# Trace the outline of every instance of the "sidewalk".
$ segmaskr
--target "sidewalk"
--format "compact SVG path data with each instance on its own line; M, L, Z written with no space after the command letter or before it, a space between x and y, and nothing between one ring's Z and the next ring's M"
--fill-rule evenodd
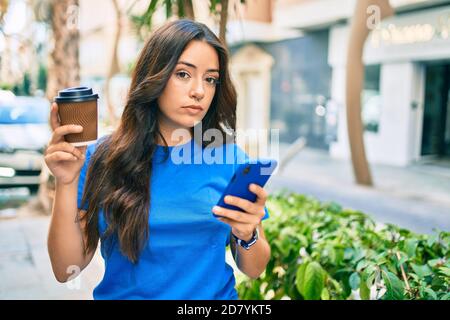
M353 178L353 173L350 161L333 159L329 156L327 151L305 148L297 154L280 174L280 172L271 179L267 187L269 191L279 190L285 188L300 193L311 195L323 201L334 201L344 206L363 211L371 216L375 221L384 223L389 222L422 233L431 233L433 228L450 231L450 164L445 162L415 164L407 167L398 167L383 165L371 165L372 176L374 183L374 188L355 185ZM280 150L281 157L286 150L286 145L281 145Z
M10 219L0 219L0 299L92 299L92 291L103 275L103 263L98 251L89 265L78 278L70 282L62 284L57 281L53 274L46 245L50 217L42 215L37 208L35 198L27 204L19 208L16 216Z

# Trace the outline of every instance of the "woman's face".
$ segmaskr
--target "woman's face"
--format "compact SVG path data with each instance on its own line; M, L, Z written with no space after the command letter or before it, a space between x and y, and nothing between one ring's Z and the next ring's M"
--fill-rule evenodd
M206 42L198 40L194 40L189 42L179 59L177 64L164 89L158 100L160 112L158 120L161 131L168 133L174 129L183 128L192 128L197 122L201 121L208 111L216 90L216 83L219 79L219 59L216 50Z

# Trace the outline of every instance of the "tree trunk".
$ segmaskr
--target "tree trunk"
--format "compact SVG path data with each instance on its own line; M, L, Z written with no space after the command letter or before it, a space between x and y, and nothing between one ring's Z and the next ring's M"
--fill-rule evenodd
M184 11L185 17L192 20L195 20L195 16L194 11L192 0L185 0L183 1Z
M104 91L110 123L114 128L118 121L112 101L110 93L110 84L112 77L120 71L118 59L118 48L121 35L121 28L122 12L119 7L117 0L112 0L116 15L116 29L113 46L109 70L105 80L105 84Z
M78 86L80 81L79 48L79 40L78 17L79 7L78 0L52 0L50 6L52 14L51 23L53 34L53 50L50 55L48 68L47 89L46 96L51 102L58 92L58 91L64 88ZM42 205L45 213L49 214L51 210L54 196L54 180L43 160L42 170L40 177L40 186L38 194L39 203Z
M228 16L228 5L229 1L227 0L222 0L221 3L220 20L219 37L225 46L226 44L226 28Z
M357 184L367 185L369 186L373 185L370 169L367 161L364 144L364 130L361 115L361 93L363 88L364 76L363 51L365 41L370 31L369 26L369 22L374 18L369 16L370 9L374 9L380 20L387 16L392 15L393 11L388 0L358 0L356 6L353 20L351 26L346 68L346 96L348 136L354 173Z
M7 11L9 5L9 1L7 0L0 0L0 21L3 21L3 18Z
M78 11L79 9L78 0L53 0L51 3L52 14L51 25L53 33L54 47L50 55L47 88L47 96L51 101L56 96L58 91L67 87L78 86L80 81L79 46Z

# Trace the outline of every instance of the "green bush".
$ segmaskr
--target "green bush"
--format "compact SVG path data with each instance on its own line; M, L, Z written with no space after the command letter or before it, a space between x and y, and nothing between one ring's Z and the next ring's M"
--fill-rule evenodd
M383 225L377 224L363 213L343 208L335 203L322 203L306 196L285 192L270 195L267 206L272 216L264 224L265 233L271 248L271 259L263 275L254 281L241 275L237 277L237 289L241 299L382 299L419 299L450 300L450 263L449 258L450 232L436 232L431 235L420 235L390 224Z

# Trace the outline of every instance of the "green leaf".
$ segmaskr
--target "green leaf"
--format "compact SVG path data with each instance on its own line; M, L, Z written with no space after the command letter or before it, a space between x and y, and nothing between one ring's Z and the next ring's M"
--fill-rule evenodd
M441 264L443 259L439 258L435 259L434 259L427 261L427 264L431 267L435 267L439 264Z
M394 274L388 271L383 271L382 273L382 277L386 286L386 291L385 298L389 300L403 300L404 298L404 285L402 281Z
M440 300L450 300L450 292L442 296Z
M438 298L436 294L433 290L429 288L425 288L426 289L424 290L427 294L429 298L430 296L432 300L438 300Z
M181 0L177 0L178 12L178 16L181 18L185 17L184 6L183 1Z
M288 256L289 254L289 252L292 248L292 244L291 239L288 238L288 237L284 237L281 243L281 250L285 256Z
M329 292L327 288L323 288L321 295L321 300L330 300L330 297Z
M156 8L158 4L158 0L151 0L146 12L145 12L144 16L144 20L146 24L150 27L152 26L152 18L156 10Z
M402 265L406 262L408 261L408 257L405 253L401 252L399 252L400 258L397 263L398 268L400 268L400 265Z
M342 206L337 203L333 202L330 202L327 206L328 211L330 211L332 213L337 214L341 212L342 210Z
M427 246L431 247L432 246L438 241L438 236L437 234L433 234L431 235L430 235L427 241Z
M316 300L320 299L321 294L324 287L325 278L325 274L321 266L318 262L312 261L314 262L309 263L305 270L304 283L304 293L303 295L306 300Z
M354 252L355 251L351 248L346 248L344 251L344 260L348 260L352 259Z
M303 296L304 296L304 287L305 279L304 281L305 275L305 271L307 266L309 262L305 262L299 266L297 270L296 277L296 286L299 293Z
M305 247L309 246L308 245L308 241L307 239L304 235L298 234L296 235L300 243L300 246Z
M334 288L336 292L341 292L342 290L342 288L339 282L334 279L330 277L329 279L328 277L328 281L329 281L331 285L333 285Z
M406 239L404 245L404 250L410 259L411 258L415 256L415 253L418 245L418 241L415 239Z
M390 271L390 272L396 274L397 272L397 270L396 266L391 263L385 263L387 264L382 265L384 264L381 265L382 267L383 268Z
M338 264L337 263L336 258L336 250L332 247L330 246L328 249L328 255L330 259L330 262L334 265Z
M355 272L351 274L349 278L349 284L352 289L355 290L360 286L360 277L358 273L356 272Z
M442 274L450 277L450 268L446 267L441 267L438 269L441 274L442 272Z
M366 254L366 251L363 249L356 249L354 253L353 260L355 263L364 258Z
M337 265L341 265L343 263L344 255L344 250L339 248L335 250L336 256L336 260L335 260Z
M367 277L366 281L366 285L370 288L374 283L375 278L376 274L376 272L375 272L371 274Z
M414 281L419 282L420 280L420 279L417 275L413 273L409 273L408 276L412 278Z
M368 266L370 262L367 260L361 260L357 265L356 267L356 271L360 272L360 271Z
M369 300L370 298L370 290L367 285L366 281L360 281L360 296L362 300Z
M425 298L425 294L424 289L426 289L422 286L419 286L419 295L421 298Z
M411 264L411 266L414 271L419 277L423 279L424 278L427 276L432 275L432 271L428 265L421 265Z
M164 3L165 3L166 11L166 17L167 19L171 17L173 14L172 0L165 0Z
M434 277L431 282L431 287L435 290L440 287L444 287L448 281L446 281L442 278L444 277Z

